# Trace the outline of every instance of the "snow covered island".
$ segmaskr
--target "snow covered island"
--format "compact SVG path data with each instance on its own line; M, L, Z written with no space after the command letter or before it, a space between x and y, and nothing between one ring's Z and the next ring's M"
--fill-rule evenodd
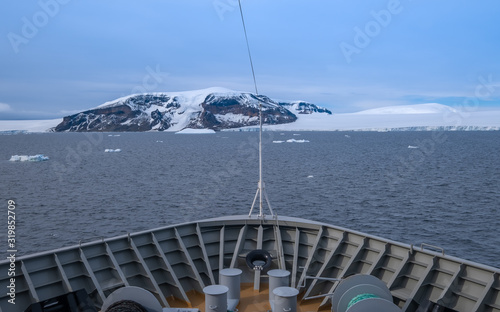
M491 111L469 109L468 111L457 110L449 106L436 103L384 107L362 111L357 113L333 114L328 109L303 101L286 102L273 100L266 96L220 88L210 88L194 91L136 94L117 99L85 111L59 119L52 120L22 121L0 120L0 132L7 134L50 131L65 132L80 132L97 131L104 132L127 131L166 131L179 133L204 133L225 130L254 130L258 124L259 104L262 103L265 130L286 131L379 131L469 130L500 130L500 109Z
M259 105L262 104L262 112L264 123L272 125L290 123L297 121L297 114L332 114L328 110L306 102L296 103L279 103L263 95L257 95L245 92L238 92L221 88L210 88L196 91L138 94L125 97L103 104L95 108L80 113L65 117L62 122L53 129L58 132L65 131L172 131L177 132L186 128L219 130L258 125Z

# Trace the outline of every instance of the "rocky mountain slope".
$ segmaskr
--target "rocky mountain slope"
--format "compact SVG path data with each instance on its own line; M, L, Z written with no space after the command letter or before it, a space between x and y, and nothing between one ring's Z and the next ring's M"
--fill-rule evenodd
M297 120L296 114L311 114L315 113L330 114L332 113L328 110L306 102L277 102L263 95L258 95L219 88L211 88L201 90L182 92L138 94L125 97L106 103L95 108L65 117L62 122L55 127L53 131L77 131L81 132L92 131L177 131L187 128L217 130L257 125L259 113L259 104L262 104L263 123L271 125L289 123Z

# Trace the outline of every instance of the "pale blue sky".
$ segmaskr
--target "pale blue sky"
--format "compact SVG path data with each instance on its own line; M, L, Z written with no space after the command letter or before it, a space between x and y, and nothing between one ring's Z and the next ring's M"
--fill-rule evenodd
M384 106L435 102L470 109L500 109L500 1L444 0L358 0L303 0L242 0L259 90L259 93L281 100L306 100L342 113ZM0 119L35 118L43 119L59 117L97 106L105 102L131 93L192 90L216 86L245 91L254 91L237 1L233 0L138 0L41 0L36 1L6 1L0 13Z

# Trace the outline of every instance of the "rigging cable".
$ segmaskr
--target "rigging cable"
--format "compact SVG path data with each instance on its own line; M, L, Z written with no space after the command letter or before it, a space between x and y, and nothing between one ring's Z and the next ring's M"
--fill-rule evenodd
M243 13L241 4L241 0L238 0L241 18L247 47L248 54L250 62L251 68L254 84L256 95L259 95L258 92L255 74L251 53L249 45L245 23Z
M253 210L255 202L258 194L259 197L259 217L262 218L264 217L263 210L263 199L264 186L262 170L262 100L259 99L258 94L259 96L256 80L254 68L247 33L241 4L241 0L238 0L241 18L246 42L247 50L251 67L255 90L256 98L259 102L259 180L257 193L251 208L249 215L250 216ZM272 215L274 214L267 198L267 194L265 194L267 203Z

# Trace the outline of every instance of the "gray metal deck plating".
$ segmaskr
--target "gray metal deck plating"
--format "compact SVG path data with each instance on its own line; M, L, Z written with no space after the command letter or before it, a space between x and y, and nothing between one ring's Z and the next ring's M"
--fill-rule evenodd
M251 250L262 249L270 251L274 258L272 268L286 269L291 272L291 286L299 289L302 297L332 293L339 282L307 279L306 276L341 278L360 273L374 275L386 283L392 294L395 302L404 311L415 311L429 301L460 312L500 312L500 270L428 250L422 249L334 226L297 218L280 217L278 222L274 219L261 220L255 217L235 216L200 221L161 228L97 241L23 257L16 259L15 292L15 306L7 301L11 298L5 290L12 277L8 276L9 260L0 261L0 281L4 290L0 295L0 311L23 311L32 303L84 288L98 309L110 293L123 286L139 286L152 292L164 307L191 307L196 293L201 293L205 286L218 283L218 274L221 269L237 267L243 270L242 283L254 283L255 272L246 267L244 256ZM321 303L322 307L328 308L329 300L326 296ZM258 280L265 284L268 280L263 276Z

